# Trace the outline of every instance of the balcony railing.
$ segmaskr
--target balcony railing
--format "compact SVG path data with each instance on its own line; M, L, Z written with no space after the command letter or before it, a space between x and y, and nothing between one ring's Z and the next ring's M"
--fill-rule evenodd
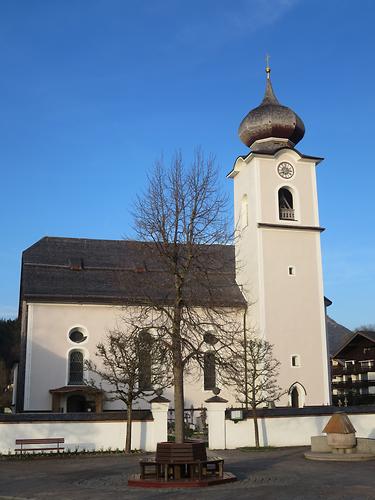
M334 395L333 394L332 398L334 406L342 406L346 398L346 406L359 405L371 405L375 403L375 395L363 394L358 394L354 395L351 393L346 394ZM341 404L338 404L340 400Z
M374 386L375 384L375 380L354 380L350 381L348 380L346 381L332 381L332 387L337 388L361 387L365 387Z
M295 213L294 209L284 208L280 208L279 212L279 216L280 220L295 220Z
M332 369L332 374L335 375L356 374L362 373L366 373L371 371L375 371L375 363L371 363L369 367L368 363L367 365L356 364L344 366L333 366Z

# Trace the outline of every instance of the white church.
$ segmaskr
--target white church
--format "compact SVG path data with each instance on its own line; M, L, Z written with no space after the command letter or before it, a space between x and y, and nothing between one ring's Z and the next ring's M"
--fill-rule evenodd
M320 239L323 229L319 223L316 169L322 158L302 154L295 147L304 135L304 125L296 113L278 102L272 88L269 68L267 68L266 90L262 103L247 114L240 124L239 137L250 149L248 155L238 157L228 177L234 188L234 224L238 231L235 246L220 246L215 249L219 272L213 278L216 284L214 302L233 310L241 322L245 311L248 325L273 345L273 356L281 363L278 383L286 393L276 405L298 407L330 404L330 391ZM18 412L71 412L112 410L124 408L120 402L106 400L102 393L85 384L84 361L94 358L97 345L128 308L136 308L152 290L156 301L168 292L168 283L150 246L142 242L50 237L44 237L23 252L20 301L21 331L21 354L17 382L16 408ZM212 394L212 388L202 376L185 380L185 408L200 408ZM232 405L236 405L236 396L223 386L220 394ZM205 297L197 291L194 304L198 309ZM165 396L172 400L171 392L166 391Z

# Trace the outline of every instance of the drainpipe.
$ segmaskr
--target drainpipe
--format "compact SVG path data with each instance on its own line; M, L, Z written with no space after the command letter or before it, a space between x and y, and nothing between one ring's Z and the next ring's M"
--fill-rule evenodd
M247 305L244 310L243 321L243 328L244 350L244 361L245 371L244 375L245 389L245 407L247 410L249 406L248 401L248 373L247 352L247 327L246 323L247 311Z

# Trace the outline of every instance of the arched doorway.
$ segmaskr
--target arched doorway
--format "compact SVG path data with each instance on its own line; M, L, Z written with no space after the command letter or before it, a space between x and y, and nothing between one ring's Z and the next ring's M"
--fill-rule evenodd
M301 383L296 381L296 382L291 385L288 391L289 401L289 406L296 408L301 408L305 406L306 397L307 393L305 388L304 387Z
M294 387L291 393L291 406L295 408L299 408L299 396L298 391L296 387Z
M86 401L85 397L82 395L77 394L69 396L68 396L67 400L67 404L66 408L68 413L72 412L85 412L87 408Z

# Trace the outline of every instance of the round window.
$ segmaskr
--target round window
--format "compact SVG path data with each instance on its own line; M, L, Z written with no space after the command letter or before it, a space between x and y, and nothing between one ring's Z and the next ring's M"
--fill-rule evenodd
M77 329L72 329L69 334L69 338L72 342L77 343L81 343L88 338L83 333L83 332Z

